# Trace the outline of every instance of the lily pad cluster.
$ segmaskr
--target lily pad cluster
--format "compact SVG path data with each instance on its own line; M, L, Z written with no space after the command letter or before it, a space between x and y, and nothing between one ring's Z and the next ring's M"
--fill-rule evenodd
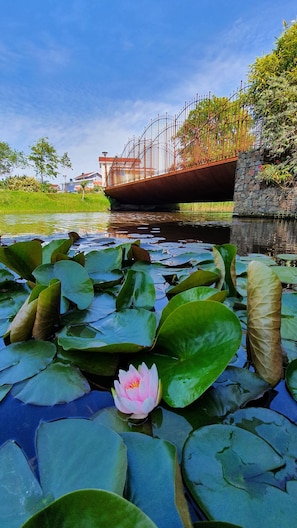
M137 241L115 241L112 246L101 245L87 252L80 250L80 241L71 237L45 243L35 240L0 247L0 328L4 343L0 353L0 400L11 397L29 406L57 406L80 399L93 390L110 391L119 369L144 363L149 367L156 365L163 389L163 399L144 424L135 423L111 406L93 415L91 419L71 418L40 424L36 433L36 464L29 463L23 449L10 436L0 449L2 476L0 522L8 528L33 527L42 525L77 526L78 509L90 528L103 525L156 527L227 526L251 527L251 522L262 528L289 525L297 515L296 498L296 426L280 413L260 405L266 398L271 398L275 387L283 386L296 407L297 381L297 292L297 268L277 265L274 259L259 255L239 257L234 245L213 246L202 244L149 244Z

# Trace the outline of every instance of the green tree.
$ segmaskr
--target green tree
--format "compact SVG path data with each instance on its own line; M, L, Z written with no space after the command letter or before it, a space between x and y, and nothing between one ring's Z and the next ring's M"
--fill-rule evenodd
M67 153L64 153L61 157L57 154L56 150L52 144L50 144L47 137L43 137L38 140L35 145L31 146L31 153L28 158L35 170L36 174L40 176L41 183L43 183L45 177L51 179L56 178L59 173L59 167L66 168L70 168L72 167L70 159Z
M10 175L13 169L19 166L23 168L27 165L25 155L20 151L14 150L10 147L8 143L4 142L0 142L0 175Z
M89 181L81 181L80 184L80 186L82 190L82 200L84 200L85 194L85 190L89 183Z
M266 161L277 164L278 177L285 175L297 177L297 20L289 26L285 24L283 33L276 41L275 47L270 54L257 58L254 64L250 67L248 99L253 106L255 119L260 120L262 127L262 138L261 147ZM271 172L268 166L267 170Z
M176 137L180 139L180 147L179 152L183 166L191 166L197 163L201 163L231 157L237 154L238 150L247 150L253 142L254 138L250 131L252 123L252 119L247 109L243 105L240 96L232 101L226 97L219 97L213 96L210 98L202 99L190 113L188 117L178 132Z

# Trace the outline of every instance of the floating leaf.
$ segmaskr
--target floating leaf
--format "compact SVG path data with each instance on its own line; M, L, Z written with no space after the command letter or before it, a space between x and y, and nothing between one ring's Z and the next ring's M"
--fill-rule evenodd
M32 335L35 339L46 340L52 336L55 328L59 321L60 311L61 289L61 282L54 278L50 283L48 287L43 289L40 293L38 297L36 315L32 331Z
M137 352L144 348L152 346L154 340L157 324L156 315L148 310L142 309L128 309L113 313L97 323L95 322L91 325L71 325L62 329L58 334L58 342L66 351L71 349L117 353L126 352Z
M42 371L27 381L14 387L12 392L13 396L25 403L43 406L48 406L70 402L82 396L90 391L90 386L86 379L76 367L56 361L49 365Z
M252 528L270 528L274 526L293 526L296 520L297 508L296 504L297 492L297 481L288 482L286 490L278 488L274 473L283 467L284 460L268 443L256 435L241 428L222 424L203 427L191 433L184 446L183 459L183 472L187 486L197 502L209 519L233 523L237 523L244 528L250 528L252 519Z
M153 309L156 299L156 295L154 283L150 275L141 271L128 270L126 276L125 281L120 290L117 296L116 303L117 310L121 310L127 308L144 308L148 310Z
M36 313L37 309L38 299L30 300L30 297L28 297L10 324L4 336L4 340L6 344L19 342L24 341L31 339L32 335L33 326L35 321Z
M209 285L214 283L218 278L218 274L212 271L197 270L192 273L185 279L175 286L171 288L167 291L167 296L171 296L189 289L199 286Z
M176 450L172 444L163 440L138 433L122 433L122 436L128 449L128 469L126 489L126 497L148 515L156 524L160 528L168 528L168 526L179 528L188 527L192 526L186 504L180 505L176 493L178 485L178 481L177 472L179 471L177 463ZM150 494L147 493L147 482L153 482L153 486L150 487ZM155 504L164 504L167 508L157 508Z
M95 354L92 352L87 352L85 349L81 351L79 350L64 350L60 347L58 351L58 357L67 362L77 367L81 370L85 372L102 376L113 376L115 373L118 366L119 360L119 354L111 354L105 353Z
M31 241L17 242L9 246L0 246L0 260L3 264L23 278L29 280L34 280L34 277L32 273L35 268L41 264L42 260L42 251L41 242L36 240Z
M206 391L223 371L236 352L240 344L242 333L239 321L235 314L225 306L215 301L196 301L180 306L170 314L160 328L154 349L148 358L143 360L152 363L156 363L162 383L164 400L173 407L184 407L194 401Z
M80 528L83 526L87 528L98 528L99 526L111 528L143 528L157 528L157 526L136 506L125 499L113 493L107 491L90 489L91 490L81 490L65 495L34 516L25 523L21 528L37 528L49 526L53 527L57 526L57 519L59 528Z
M281 266L274 266L273 269L276 274L281 282L284 284L297 284L297 268L295 267Z
M38 267L34 272L34 276L39 283L49 285L52 279L58 279L61 283L61 292L62 296L76 304L79 309L86 309L91 303L94 297L94 293L93 284L85 268L76 262L67 260L62 260L57 262L53 265L49 264L44 264Z
M18 528L32 515L36 512L44 508L48 501L45 497L40 486L31 469L25 456L20 448L16 443L9 441L4 444L0 449L0 477L1 481L0 492L0 525L4 528Z
M199 300L214 300L219 302L223 302L225 300L227 293L226 291L221 291L215 288L211 287L203 286L192 288L178 294L171 298L167 305L164 308L162 312L160 322L160 327L167 317L179 306L188 302Z
M290 480L297 479L297 466L296 462L297 456L297 426L281 414L271 409L256 407L248 407L250 408L240 409L229 415L224 422L230 425L235 425L253 433L268 442L283 459L283 466L274 474L275 478L275 485L283 489L286 481Z
M41 486L45 494L57 498L72 491L85 488L105 489L122 495L125 483L127 466L126 449L123 441L119 435L110 429L90 420L75 418L40 424L37 433L37 449L39 464Z
M216 245L213 247L214 261L216 268L220 270L221 276L219 283L217 286L219 290L223 287L229 291L229 296L234 297L237 295L236 286L236 257L237 249L235 245L231 244L224 244L222 245Z
M34 341L30 341L15 343L9 345L0 351L0 385L13 384L33 376L46 367L52 360L56 352L56 348L53 343L46 341Z
M281 321L281 305L282 287L280 281L274 272L275 268L271 268L260 262L252 261L248 267L248 280L247 299L248 321L248 345L251 356L256 372L265 380L273 386L283 377L282 356L280 331Z
M90 252L86 254L85 268L89 274L100 272L100 273L109 272L116 270L121 270L122 268L123 249L119 246L115 248L108 248L99 250L95 250Z
M64 239L53 240L47 244L42 248L42 264L49 263L55 263L57 254L67 254L73 242L72 238L68 238Z
M62 317L62 327L68 324L85 323L91 323L99 320L105 317L116 310L116 300L115 296L110 293L106 292L95 292L94 298L89 306L84 310L79 310L75 309L68 312Z
M289 363L286 370L286 377L285 375L286 380L286 384L293 398L297 401L297 359L295 359Z

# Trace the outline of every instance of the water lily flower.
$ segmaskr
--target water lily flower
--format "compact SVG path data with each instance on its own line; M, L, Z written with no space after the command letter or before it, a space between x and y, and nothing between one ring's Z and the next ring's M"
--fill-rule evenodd
M149 413L158 405L161 399L161 382L158 377L157 369L155 364L149 369L144 362L136 369L132 364L127 371L119 369L119 380L114 380L114 388L111 389L116 408L121 412L125 414L130 414L132 419L143 419L147 417Z

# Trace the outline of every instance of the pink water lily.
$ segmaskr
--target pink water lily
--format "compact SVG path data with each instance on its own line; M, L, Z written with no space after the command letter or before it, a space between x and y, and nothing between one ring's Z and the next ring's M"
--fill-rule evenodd
M136 369L132 364L127 371L119 369L119 380L114 380L114 388L111 389L116 408L122 413L129 414L132 419L144 419L159 403L161 399L161 382L158 377L157 369L155 364L149 369L144 362Z

